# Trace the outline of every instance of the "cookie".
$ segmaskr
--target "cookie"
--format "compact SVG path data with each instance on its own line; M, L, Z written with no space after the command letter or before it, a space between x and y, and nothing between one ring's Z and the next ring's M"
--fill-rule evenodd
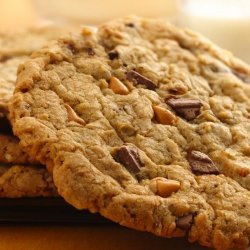
M8 102L12 95L15 86L16 76L16 72L19 64L25 61L34 50L40 48L44 43L56 38L66 31L65 29L57 27L50 26L43 28L37 28L24 32L9 34L0 34L0 174L0 197L15 198L21 197L48 196L53 196L57 195L56 189L53 183L52 178L46 170L40 166L40 164L25 153L19 145L19 140L13 136L11 127L7 118L8 114Z
M52 178L44 166L42 166L33 158L24 152L22 148L20 147L18 138L14 137L11 133L11 128L6 118L4 119L0 119L0 132L1 130L0 139L0 198L10 198L33 197L51 197L58 196L57 191ZM9 133L5 132L8 131Z
M59 37L63 34L68 33L69 27L51 26L53 25L44 27L29 29L29 30L16 33L0 33L0 116L7 112L7 103L11 96L13 92L16 79L16 71L19 64L25 61L32 52L40 48L45 44L50 41ZM71 27L73 29L75 27Z
M44 167L34 166L29 165L29 166L18 165L14 165L10 166L0 163L0 198L10 198L33 197L49 197L58 196L56 188L54 184L51 176L48 172Z
M0 119L0 164L0 198L10 198L33 197L51 197L58 196L57 191L52 178L44 166L42 166L33 158L24 152L22 148L20 147L18 138L14 137L11 133L11 128L6 118L4 119Z
M32 197L49 197L58 196L57 191L52 178L44 166L40 166L36 160L31 157L23 151L19 144L19 140L10 134L0 134L0 198L9 198Z
M16 56L11 58L10 58L4 62L0 63L0 118L3 117L7 116L8 112L8 102L10 98L11 98L14 90L16 78L16 73L18 66L28 58L28 56Z
M31 59L19 67L15 93L10 105L10 117L16 134L21 140L21 145L37 160L52 169L54 181L59 193L68 202L78 209L88 209L92 212L99 212L104 216L127 227L150 232L162 237L175 237L186 236L190 242L198 242L202 245L219 249L245 249L249 243L250 231L249 153L250 71L250 67L199 35L190 31L182 30L162 21L133 18L112 21L101 26L95 34L86 28L78 35L72 35L59 40L33 54Z
M70 29L75 29L72 27L64 27L49 25L50 26L45 26L28 29L29 30L18 32L12 32L8 33L4 32L0 33L0 62L3 62L13 57L29 55L34 51L40 48L49 41L59 37Z
M19 140L12 135L0 134L0 161L1 163L10 164L20 164L29 165L27 164L34 165L38 165L39 163L34 159L23 151L19 144Z

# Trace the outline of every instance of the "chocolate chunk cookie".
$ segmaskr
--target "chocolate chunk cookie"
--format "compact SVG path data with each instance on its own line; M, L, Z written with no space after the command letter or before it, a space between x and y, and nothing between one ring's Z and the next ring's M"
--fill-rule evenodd
M96 33L84 28L80 34L68 36L33 54L31 59L19 67L17 85L10 107L10 117L16 134L27 151L40 162L53 169L53 178L60 194L71 204L79 209L88 209L92 212L97 212L125 226L167 237L177 237L186 235L191 242L197 241L202 245L219 249L242 249L248 247L250 235L250 167L250 142L250 87L249 83L250 67L199 35L189 31L179 29L162 21L133 18L112 21L101 26Z
M9 133L10 134L0 134L0 198L9 198L32 197L50 197L57 196L57 190L53 182L53 179L44 166L43 167L34 159L23 151L22 147L19 144L19 140ZM11 128L5 128L0 125L1 131L11 131ZM1 123L3 120L0 119Z
M0 63L0 118L2 117L3 118L7 116L8 112L8 102L9 100L12 96L14 90L16 78L16 72L19 65L20 64L24 62L28 57L29 56L15 56L17 57L9 58L7 61Z
M41 196L44 197L48 197L57 196L57 191L51 176L48 172L44 167L39 166L37 162L25 153L19 145L19 140L13 136L9 135L0 135L0 197L4 198L37 197Z
M51 176L45 168L41 166L36 160L27 154L22 149L19 144L19 140L11 134L11 128L8 123L7 118L0 118L0 198L9 198L32 197L50 197L57 196L57 190L54 184Z
M51 176L45 168L39 165L39 163L33 158L25 153L19 144L19 140L12 135L11 134L0 134L0 198L9 198L32 197L48 197L57 196L57 190L54 184ZM10 131L11 128L5 128L5 132L6 130ZM4 127L0 126L2 128L0 131L2 132Z
M51 176L48 172L44 167L35 166L11 165L11 166L4 164L0 163L0 198L10 198L33 197L49 197L58 196L56 188L54 184Z
M47 26L45 27L37 28L29 29L29 30L17 33L0 33L0 117L7 112L7 103L11 96L13 92L16 79L16 73L18 65L24 62L32 53L34 51L40 48L48 42L59 37L63 34L67 33L69 28L65 27L51 26Z
M29 55L34 51L40 48L49 41L57 38L69 30L75 29L72 27L63 27L57 26L50 25L46 26L43 26L29 29L25 31L15 32L10 32L8 33L4 32L0 32L0 62L4 62L13 57Z
M23 63L33 51L41 47L46 42L57 37L66 32L66 30L62 28L50 26L48 27L34 29L16 34L0 34L0 197L16 198L18 197L51 196L55 196L57 193L50 174L36 161L31 157L25 153L19 144L19 140L13 136L11 127L7 118L8 114L8 102L11 97L14 90L16 79L16 72L19 64Z
M19 144L19 140L15 137L11 135L0 134L0 161L1 163L10 164L23 164L25 165L32 164L30 165L39 164L34 158L25 153Z

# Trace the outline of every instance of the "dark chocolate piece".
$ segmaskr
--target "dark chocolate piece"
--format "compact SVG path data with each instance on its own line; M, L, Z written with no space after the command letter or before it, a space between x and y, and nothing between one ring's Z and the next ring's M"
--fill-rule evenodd
M114 159L126 167L127 170L133 174L135 174L139 172L141 167L143 167L143 165L140 159L137 148L132 146L126 145L124 145L118 149L115 154L115 155Z
M94 48L89 47L87 48L86 49L89 56L94 56L95 54L94 50L92 49Z
M231 70L226 66L222 64L212 64L208 65L208 66L212 72L217 73L231 73Z
M72 53L72 54L76 54L77 53L77 49L76 49L74 44L68 44L67 47Z
M233 70L233 73L244 82L246 83L250 83L250 75L248 75L244 72L240 72L239 70Z
M135 27L135 24L130 22L131 23L128 23L124 24L128 27L133 28Z
M210 158L205 154L201 152L192 150L188 153L188 157L187 158L190 165L193 173L197 175L210 174L215 174L215 175L219 174L219 170L218 169Z
M178 99L172 98L168 100L167 99L166 103L173 108L176 113L185 119L189 121L194 119L199 115L202 104L198 99L179 98Z
M133 70L126 72L126 76L128 80L133 82L137 84L141 84L147 86L145 87L151 90L155 90L157 86L156 85L156 84L151 81L151 80L144 76Z
M4 63L5 62L11 58L10 56L2 55L4 56L0 56L0 63Z
M113 51L108 52L109 59L112 60L117 59L119 56L118 52L113 50Z

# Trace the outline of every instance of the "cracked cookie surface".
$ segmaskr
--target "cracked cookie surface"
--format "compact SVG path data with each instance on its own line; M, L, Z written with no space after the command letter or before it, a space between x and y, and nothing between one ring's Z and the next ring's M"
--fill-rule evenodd
M54 185L52 177L44 167L35 166L13 165L9 166L5 164L0 163L0 198L10 198L33 197L49 197L58 196L56 187Z
M19 164L29 165L27 164L35 165L39 164L35 159L27 154L22 148L19 144L19 142L18 138L17 138L12 135L0 134L0 161L1 163L10 164L16 164L21 165Z
M8 113L8 102L12 96L15 86L16 76L16 72L19 65L20 64L24 62L28 57L29 56L20 56L16 57L10 58L8 60L4 62L0 62L0 118L4 118Z
M40 48L45 44L52 40L57 38L66 33L67 33L69 28L56 26L51 25L43 27L30 29L29 30L16 33L0 33L0 117L8 112L7 104L13 93L16 80L16 72L19 64L23 63L31 53Z
M115 21L102 25L95 34L84 28L81 34L68 36L33 54L31 59L19 67L16 90L10 106L11 116L15 134L21 139L21 145L34 157L53 171L53 177L59 193L71 204L77 208L97 212L123 225L165 237L188 236L189 241L218 249L244 249L249 244L250 226L250 178L249 158L250 126L249 120L250 102L250 68L227 52L222 50L204 38L190 31L181 30L161 21L136 18L128 18Z
M52 177L49 173L44 166L42 166L32 157L27 154L19 144L19 139L13 136L11 133L7 134L0 134L0 198L10 198L33 197L49 197L58 196L56 187L54 185ZM1 132L5 130L11 131L11 127L7 129L1 126ZM11 126L6 123L7 126ZM2 118L1 122L4 120Z
M19 140L13 136L11 127L7 118L8 114L8 104L9 100L12 96L15 87L16 77L16 72L19 65L24 62L33 51L43 46L47 42L58 37L67 31L63 28L49 26L42 28L36 28L25 32L4 34L0 34L0 197L10 198L27 197L52 196L58 195L56 189L53 183L52 178L46 169L42 168L38 162L33 158L24 152L19 144Z
M0 32L0 62L3 62L13 57L29 55L34 51L42 47L46 43L51 40L55 39L59 37L66 32L70 30L74 29L74 27L65 27L50 25L46 26L31 28L23 31L17 32Z
M9 198L32 197L50 197L57 196L57 190L53 182L52 176L48 172L44 166L40 166L37 161L31 157L27 155L19 145L19 140L12 135L0 135L0 198Z

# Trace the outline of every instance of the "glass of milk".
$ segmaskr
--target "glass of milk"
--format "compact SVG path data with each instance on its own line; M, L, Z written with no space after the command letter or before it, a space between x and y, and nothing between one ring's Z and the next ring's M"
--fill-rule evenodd
M250 63L250 0L182 0L181 25L195 30L209 38L220 46L229 50L246 62Z

